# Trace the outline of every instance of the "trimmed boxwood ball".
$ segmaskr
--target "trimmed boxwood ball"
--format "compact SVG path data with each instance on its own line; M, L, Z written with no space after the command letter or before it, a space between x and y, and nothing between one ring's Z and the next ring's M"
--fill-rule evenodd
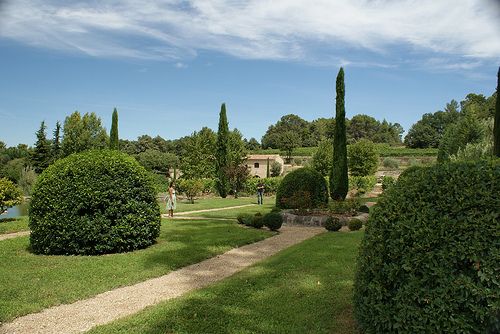
M348 222L348 226L349 230L354 231L360 230L361 229L363 225L363 221L362 221L359 219L353 219Z
M325 229L329 231L338 231L342 228L342 224L339 218L335 217L330 217L326 219L325 224Z
M276 231L280 229L283 223L283 216L276 212L271 212L267 213L263 216L262 221L264 225L265 226L272 231Z
M490 161L451 163L417 169L407 174L385 193L371 212L359 251L354 288L355 317L363 333L492 333L500 327L500 159Z
M304 167L292 171L285 176L278 187L276 195L276 207L283 209L293 209L292 207L288 207L286 203L282 203L282 198L290 198L301 190L309 192L313 207L316 207L328 203L328 192L327 183L324 177L317 171L311 168Z
M134 159L115 151L107 150L103 151L93 151L72 155L53 164L40 175L34 187L30 201L29 220L31 249L37 254L73 254L92 255L130 251L143 248L152 244L159 234L161 222L160 210L151 176Z
M262 221L263 217L261 213L259 212L258 212L251 218L250 225L250 226L258 229L262 228L264 226Z

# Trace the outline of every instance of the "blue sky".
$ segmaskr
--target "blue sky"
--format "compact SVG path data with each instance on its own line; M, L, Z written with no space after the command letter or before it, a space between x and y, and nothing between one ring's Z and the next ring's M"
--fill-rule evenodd
M286 114L295 114L308 121L335 115L335 80L340 67L344 67L346 91L346 117L364 113L378 120L401 124L406 132L425 113L441 110L453 99L461 102L469 92L491 96L497 87L497 72L500 65L500 3L496 0L223 0L162 1L114 0L86 1L60 0L0 0L0 139L10 147L22 143L33 146L41 121L45 120L49 139L56 124L77 110L82 114L95 112L109 132L113 108L119 109L119 138L133 140L142 135L159 136L165 139L177 139L207 126L216 131L221 104L225 102L230 129L238 128L245 138L255 137L259 141L269 127Z

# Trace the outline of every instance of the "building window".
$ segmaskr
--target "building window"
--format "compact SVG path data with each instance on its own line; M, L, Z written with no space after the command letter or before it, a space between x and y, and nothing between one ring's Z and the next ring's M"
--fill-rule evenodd
M254 163L254 168L259 168L259 163Z

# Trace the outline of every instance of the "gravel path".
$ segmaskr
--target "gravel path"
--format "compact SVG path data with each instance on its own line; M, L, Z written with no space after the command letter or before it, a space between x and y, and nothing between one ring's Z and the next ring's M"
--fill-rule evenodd
M137 312L148 306L179 296L188 291L200 288L229 276L238 271L252 264L326 230L324 228L310 227L291 227L283 226L278 234L259 242L231 250L218 256L173 272L163 276L133 285L105 292L92 298L65 305L56 306L42 311L17 318L11 323L3 324L0 328L0 333L28 333L33 334L46 333L79 333L87 331L95 326L105 324L117 319Z

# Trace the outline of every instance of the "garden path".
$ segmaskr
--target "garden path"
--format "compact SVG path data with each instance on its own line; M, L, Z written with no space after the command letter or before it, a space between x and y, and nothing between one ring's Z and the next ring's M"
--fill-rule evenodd
M279 234L256 243L236 248L213 258L189 266L160 277L152 279L133 285L105 292L89 299L78 301L72 304L56 306L42 311L17 318L13 322L0 325L0 333L28 333L32 334L65 333L81 333L89 330L94 326L106 324L117 319L137 312L147 307L169 299L174 298L194 289L198 289L227 277L286 248L303 241L321 232L325 232L325 228L313 227L296 227L282 226Z

